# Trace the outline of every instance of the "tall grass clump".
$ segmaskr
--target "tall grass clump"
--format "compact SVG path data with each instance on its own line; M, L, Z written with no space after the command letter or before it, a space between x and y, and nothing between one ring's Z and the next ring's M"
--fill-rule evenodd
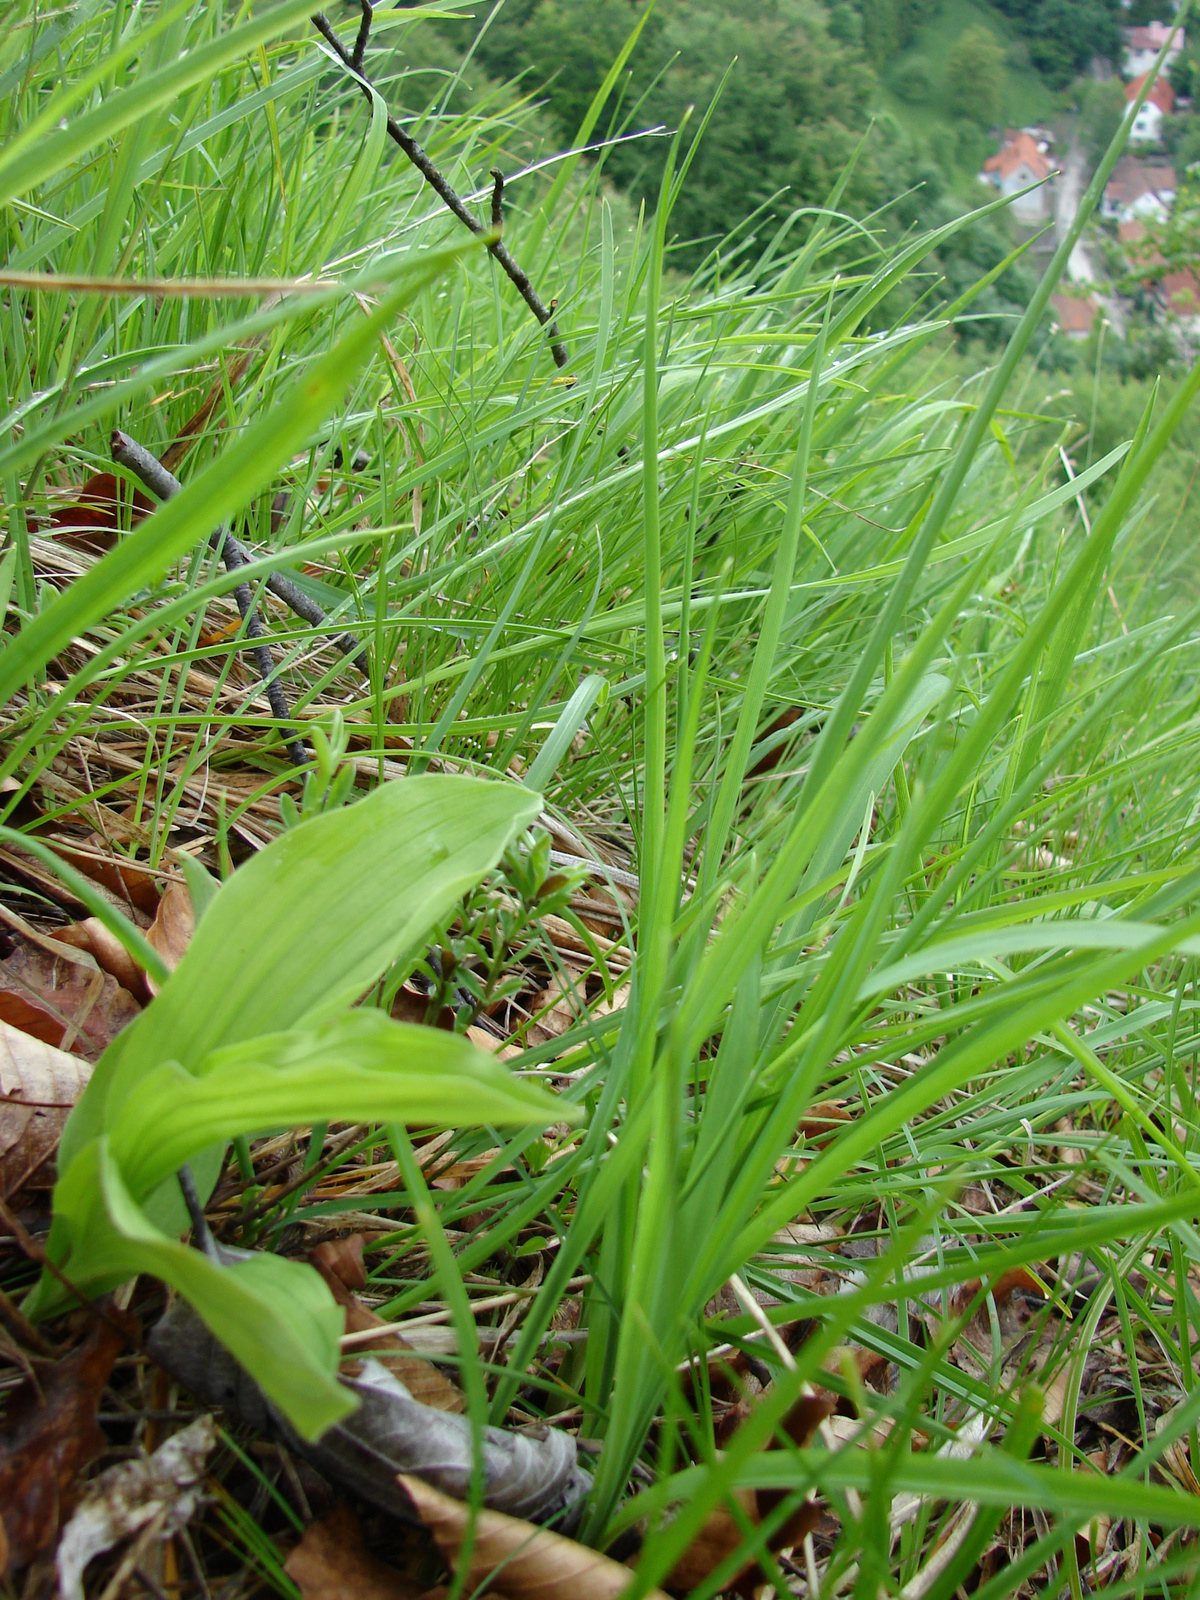
M1200 951L1195 614L1120 604L1113 555L1152 520L1155 469L1200 386L1199 367L1107 454L1070 468L1071 439L1013 401L1011 385L1060 272L1121 148L1123 129L1003 354L968 381L936 387L919 355L971 312L972 293L938 315L879 329L872 313L960 221L887 252L832 199L765 237L746 227L685 280L673 272L671 214L706 116L677 129L656 214L633 217L605 185L603 154L514 168L540 136L536 112L510 95L477 94L468 109L403 66L419 10L376 12L367 95L289 0L248 11L177 1L154 8L11 9L1 48L5 557L3 821L21 828L28 798L52 793L59 823L112 795L152 870L185 840L226 868L246 849L252 804L293 784L288 738L339 709L363 787L432 769L521 777L544 796L542 820L637 875L617 941L631 954L623 983L593 952L562 977L573 1025L509 1063L554 1085L584 1120L547 1137L467 1126L455 1149L499 1152L461 1188L389 1195L396 1209L430 1206L453 1250L380 1255L369 1281L390 1319L539 1240L541 1266L514 1342L459 1357L497 1422L554 1418L600 1444L580 1538L603 1549L636 1524L647 1538L630 1597L664 1580L714 1508L748 1485L785 1490L776 1522L815 1492L836 1519L803 1580L828 1592L949 1596L978 1567L977 1594L994 1600L1049 1572L1080 1596L1098 1518L1121 1531L1121 1583L1183 1581L1200 1502L1174 1485L1196 1470L1195 1283L1200 1260L1194 963ZM110 470L114 427L162 456L211 392L214 404L177 467L183 492L136 524L129 482L114 546L99 556L50 536L90 473ZM283 569L329 614L320 628L264 611L289 717L277 716L235 672L225 595ZM553 315L567 364L487 246L458 223L387 136L390 108L487 228L494 167L505 172L501 238ZM1129 1396L1120 1469L1099 1471L1076 1437L1100 1390L1090 1341L1102 1325ZM713 1429L719 1349L766 1366L763 1399L731 1443ZM807 1383L841 1395L845 1425L805 1448L763 1450ZM252 546L252 564L222 573L207 540L224 523ZM611 76L573 147L631 131L607 106ZM198 778L226 796L205 839L192 833ZM582 1295L567 1355L551 1342L565 1302ZM346 628L366 647L365 675L327 637ZM61 778L82 750L97 777L89 794ZM1028 1316L1018 1335L1007 1310L1016 1273ZM358 11L331 16L351 50ZM1003 1536L1012 1561L978 1565Z

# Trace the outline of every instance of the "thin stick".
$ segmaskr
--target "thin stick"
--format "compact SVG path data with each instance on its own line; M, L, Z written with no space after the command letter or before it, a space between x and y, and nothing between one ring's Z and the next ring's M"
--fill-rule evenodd
M455 217L478 238L487 232L422 148L397 122L389 112L387 119L388 134ZM486 247L514 285L537 320L549 332L551 353L558 368L567 367L570 357L555 325L553 304L549 307L542 301L528 276L500 239L494 239ZM363 70L362 59L367 40L370 6L362 0L363 17L354 51L346 51L325 13L318 11L311 20L344 65L358 81L367 100L378 93Z
M164 501L181 492L182 486L169 469L129 436L117 430L112 434L111 451L114 460L135 474L146 487ZM273 572L266 579L266 588L311 626L325 628L330 620L324 608L283 573ZM369 676L369 664L365 650L354 634L348 632L331 636L336 647L344 654L353 656L355 665L365 676ZM231 533L225 532L225 548L234 552L241 558L237 564L244 564L252 559L250 549ZM218 548L219 531L209 538L213 548Z
M494 181L493 191L491 199L491 224L493 231L499 233L503 225L503 211L502 206L505 183L504 175L500 169L494 168L489 171Z
M233 592L243 623L246 638L252 641L252 648L260 676L274 717L284 723L291 718L291 711L283 688L274 673L274 664L248 583L239 583ZM220 541L215 547L227 570L232 573L248 563L244 549L231 548L226 530L218 529L216 536ZM295 766L304 766L309 758L304 744L295 730L284 728L281 733L290 759Z
M177 1170L177 1176L192 1226L193 1243L205 1256L218 1265L223 1265L215 1240L212 1235L195 1182L190 1163L185 1163Z

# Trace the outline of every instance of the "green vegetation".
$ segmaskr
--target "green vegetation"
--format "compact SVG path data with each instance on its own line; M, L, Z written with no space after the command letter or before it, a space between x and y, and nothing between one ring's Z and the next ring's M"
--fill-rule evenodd
M967 30L956 40L947 57L944 82L946 103L955 114L989 127L995 119L1001 106L1004 83L1004 49L989 28L979 26Z
M995 0L997 7L1013 20L1023 37L1027 38L1032 62L1053 86L1061 88L1086 69L1093 58L1099 56L1114 61L1119 58L1119 26L1125 19L1120 0Z
M954 194L866 226L842 161L854 152L864 72L849 22L802 0L757 8L744 84L676 119L684 95L718 86L731 40L722 7L661 8L623 72L604 75L645 12L544 1L499 13L488 50L522 52L530 27L566 63L556 151L661 116L682 131L628 157L529 164L543 113L437 75L453 28L380 7L366 95L291 0L240 11L183 0L154 9L42 11L21 0L0 45L5 517L0 793L10 914L39 937L92 910L162 988L107 1049L63 1139L47 1273L5 1236L5 1362L46 1379L86 1325L56 1267L88 1298L138 1271L131 1305L149 1323L173 1284L308 1434L349 1403L335 1383L340 1308L303 1261L313 1239L366 1236L363 1294L389 1323L440 1333L479 1454L485 1425L578 1434L594 1476L573 1537L623 1558L644 1537L629 1600L664 1582L716 1511L735 1507L727 1559L688 1588L698 1599L730 1590L742 1538L781 1592L995 1600L1036 1590L1191 1593L1200 1520L1196 1341L1200 880L1197 610L1164 575L1195 539L1177 476L1192 437L1200 366L1166 386L1046 395L1044 312L1120 151L1109 147L1070 235L1001 321L971 240L1006 253L993 208L968 221ZM252 1460L266 1491L206 1499L174 1586L189 1599L268 1580L294 1600L279 1554L312 1516L289 1459L231 1421L214 1479ZM136 919L123 874L181 873L201 919L173 975ZM114 427L177 469L183 490L141 514ZM464 229L388 136L387 107L406 105L406 121L480 230ZM184 1162L237 1263L184 1246L176 1173ZM735 187L766 202L786 170L798 192L728 240L673 250L714 228ZM839 1416L800 1443L783 1426L808 1384L827 1392ZM814 1493L824 1515L789 1561L767 1543ZM268 599L266 578L283 571L326 615L298 621ZM245 645L259 614L286 715L267 701ZM87 521L86 479L117 467L110 522ZM932 23L892 7L937 74ZM994 344L972 360L952 338L987 316ZM122 892L89 890L77 865L100 856ZM137 1426L163 1411L138 1356ZM222 528L246 538L250 564L221 568ZM316 747L307 785L287 754L301 733ZM735 1490L778 1490L754 1526ZM510 1054L480 1059L464 1040L471 1025ZM762 123L763 172L752 175L743 139ZM674 39L688 63L653 78ZM357 10L334 17L351 54Z
M984 29L1004 47L1004 65L996 123L1009 126L1045 124L1052 119L1057 109L1056 97L1030 60L1028 45L1013 22L994 5L976 0L943 0L929 21L917 31L906 53L902 53L882 78L883 89L895 92L895 84L915 58L923 61L937 86L944 85L952 51L966 32ZM958 155L953 140L960 126L948 114L943 95L936 93L916 117L902 105L893 107L905 126L915 136L938 141L940 148L947 151L947 170L973 176L982 155L991 153L995 145L985 145L972 133L968 161Z

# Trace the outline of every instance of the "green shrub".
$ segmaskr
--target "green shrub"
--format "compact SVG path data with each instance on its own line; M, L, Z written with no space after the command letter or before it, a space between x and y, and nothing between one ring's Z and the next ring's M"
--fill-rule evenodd
M922 104L928 101L933 93L934 83L933 71L927 59L920 55L908 59L898 68L892 79L892 88L901 99L914 104Z
M984 127L991 126L999 115L1004 84L1004 49L990 29L981 25L966 29L951 48L946 63L944 85L947 105L951 111Z

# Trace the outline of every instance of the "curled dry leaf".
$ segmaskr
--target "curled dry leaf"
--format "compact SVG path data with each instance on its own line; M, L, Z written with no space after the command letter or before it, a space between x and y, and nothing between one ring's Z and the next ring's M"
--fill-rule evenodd
M86 1085L92 1070L89 1064L7 1024L0 1021L0 1199L6 1200L23 1186L50 1188L56 1180L53 1159L66 1118Z
M96 1420L99 1399L118 1355L136 1324L132 1318L109 1308L108 1319L98 1321L80 1348L51 1367L39 1387L27 1379L10 1395L4 1424L0 1432L0 1530L3 1536L6 1575L16 1571L52 1545L79 1473L108 1446Z
M315 1442L303 1441L185 1302L179 1301L157 1323L146 1342L154 1359L207 1406L218 1406L245 1422L275 1436L318 1468L328 1479L395 1516L412 1522L414 1509L398 1483L397 1474L418 1471L448 1491L465 1496L472 1476L474 1449L471 1424L466 1417L419 1403L396 1376L375 1359L364 1360L357 1375L342 1374L342 1382L360 1399L359 1409L330 1428ZM538 1435L488 1427L483 1434L485 1502L531 1520L547 1520L576 1505L590 1491L592 1479L577 1464L575 1438L549 1426Z
M284 1570L300 1590L304 1600L419 1600L420 1593L401 1572L374 1557L366 1550L361 1527L352 1509L343 1502L326 1518L310 1525L285 1562Z
M562 1535L486 1508L478 1514L465 1591L471 1593L487 1583L495 1593L516 1600L615 1600L634 1580L630 1569ZM400 1482L452 1568L457 1563L471 1519L470 1508L412 1475L402 1475ZM650 1600L667 1600L661 1589L649 1590Z
M165 965L172 971L177 967L187 949L195 931L195 918L190 895L185 883L178 881L170 884L158 905L153 922L146 935L148 941L163 959ZM147 973L144 980L151 995L156 994L158 987Z
M519 1047L508 1044L484 1028L472 1025L465 1030L466 1036L473 1044L496 1055L502 1060L514 1059L523 1053Z
M726 1504L720 1504L709 1514L696 1538L664 1582L668 1590L687 1593L700 1584L744 1543L743 1523ZM827 1396L802 1395L789 1412L782 1425L783 1433L801 1449L807 1446L822 1423L834 1413L835 1402ZM774 1552L796 1545L819 1524L821 1510L811 1502L797 1508L768 1539L768 1548ZM787 1498L785 1492L776 1490L736 1490L737 1501L750 1525L758 1525ZM730 1576L727 1587L733 1585L756 1564L750 1556ZM777 1439L768 1448L778 1448Z
M810 1142L822 1149L826 1146L841 1125L851 1120L851 1115L841 1101L818 1102L810 1107L798 1125L798 1131Z
M99 833L91 833L83 840L48 837L45 842L83 875L108 892L109 897L141 926L147 926L155 914L159 903L158 881L154 875L127 857L114 854L111 842Z
M90 1560L158 1519L158 1537L166 1537L186 1525L198 1505L207 1461L218 1440L212 1417L204 1415L167 1440L148 1459L124 1461L101 1474L65 1528L55 1557L61 1600L84 1600L83 1575Z
M52 515L51 522L55 536L64 538L67 542L90 550L105 551L117 544L123 517L134 528L153 510L153 502L140 490L131 488L123 479L119 480L113 473L103 472L90 476L79 489L77 502L63 507Z
M52 1045L96 1061L119 1032L138 1016L141 1009L131 995L84 953L65 947L61 956L16 935L14 951L0 964L0 1020Z
M109 974L139 1002L145 1003L150 997L142 970L122 944L99 919L93 917L76 922L54 932L51 936L54 940L89 953L101 969Z
M413 1345L399 1335L390 1332L355 1353L370 1354L402 1383L415 1400L441 1411L465 1413L466 1402L461 1390L433 1364L413 1352ZM326 1242L313 1249L310 1259L345 1312L345 1333L350 1334L386 1326L386 1322L361 1302L347 1287L347 1277L358 1280L358 1287L365 1286L366 1276L362 1256L362 1235L354 1235L347 1239Z
M348 1236L322 1242L311 1251L310 1259L332 1290L335 1281L350 1293L366 1288L367 1277L364 1259L364 1236L357 1232Z

